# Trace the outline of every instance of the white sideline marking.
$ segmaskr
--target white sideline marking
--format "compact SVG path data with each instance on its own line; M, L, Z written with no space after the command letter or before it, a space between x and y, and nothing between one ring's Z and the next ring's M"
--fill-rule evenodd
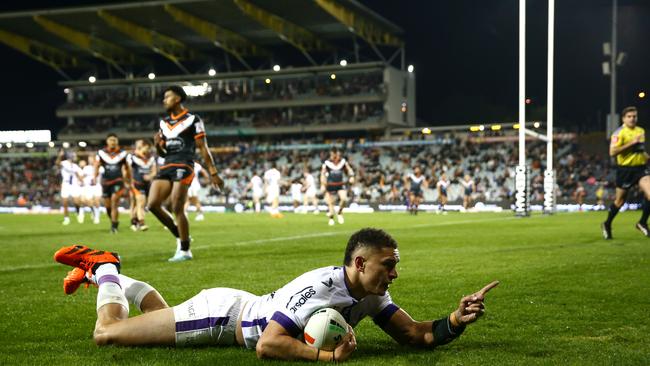
M344 231L327 232L298 235L265 239L261 239L242 241L231 243L226 243L210 244L198 246L193 246L194 249L204 249L217 247L244 246L277 242L307 239L340 235L348 235L354 231L349 230ZM387 229L387 231L393 232L399 230L414 229L428 227L437 227L459 225L464 224L481 223L495 221L500 221L516 219L516 217L509 216L504 217L475 220L466 220L447 222L415 225L399 227ZM59 267L58 263L48 263L46 264L26 265L10 267L0 269L0 273L14 272L15 271ZM169 251L148 252L147 256L154 254L159 254L163 255L171 253ZM140 257L144 255L133 255L129 258Z

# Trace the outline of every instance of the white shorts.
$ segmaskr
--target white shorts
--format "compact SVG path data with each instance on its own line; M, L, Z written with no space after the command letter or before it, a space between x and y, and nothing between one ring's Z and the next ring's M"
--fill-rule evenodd
M263 196L263 192L264 191L260 190L253 189L252 196L254 200L258 200Z
M61 198L66 199L70 197L76 198L80 196L81 194L81 187L75 185L64 183L63 183L61 187Z
M95 198L96 194L96 190L95 186L86 185L82 187L82 194L83 198L87 199L91 199Z
M199 192L201 188L200 184L196 183L197 184L192 183L189 188L188 191L188 197L197 197L199 196Z
M266 200L269 204L273 203L274 200L279 198L280 192L280 191L279 187L268 187L267 190Z
M101 184L97 184L93 186L92 186L94 190L94 197L97 198L102 198L103 196L103 190Z
M176 337L176 346L217 345L232 345L236 343L235 335L237 322L242 309L249 299L256 296L245 291L226 288L213 288L204 290L192 298L179 305L172 307L175 319Z
M305 192L305 196L310 199L312 199L316 197L316 193L317 193L315 188L310 188Z
M293 193L292 196L292 200L295 201L301 202L303 200L302 197L302 193L300 192L296 193Z

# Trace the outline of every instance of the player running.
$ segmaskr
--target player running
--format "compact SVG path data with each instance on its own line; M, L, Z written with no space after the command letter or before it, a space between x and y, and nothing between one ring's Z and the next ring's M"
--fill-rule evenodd
M264 184L264 190L266 194L266 202L271 205L269 210L271 217L276 218L282 218L283 216L279 211L279 202L281 179L281 174L277 167L276 163L272 161L270 169L265 172L263 176Z
M79 183L83 178L81 175L81 168L74 162L76 159L76 154L73 152L66 152L61 150L58 155L55 164L60 169L61 179L61 188L60 195L62 203L64 215L63 225L69 225L70 221L69 214L69 201L71 200L77 213L77 218L79 223L83 223L83 214L80 207L80 198L81 192L79 188L80 184Z
M218 175L213 158L208 148L205 129L203 122L198 115L189 112L182 104L187 98L185 91L179 86L169 86L164 93L163 104L169 116L159 121L159 131L155 136L155 145L159 155L165 158L165 164L159 167L159 171L151 185L148 201L149 210L157 217L159 221L169 229L176 239L176 253L168 260L172 262L185 261L193 258L190 248L190 237L189 224L185 211L185 205L188 190L194 175L194 162L195 150L198 148L210 175L212 185L215 189L223 187L223 181ZM171 207L174 217L162 206L168 196L171 200Z
M124 150L120 148L118 136L113 133L109 133L106 139L106 146L97 152L94 165L95 173L94 180L97 181L100 171L100 166L104 170L102 176L102 189L104 201L104 205L111 222L111 233L117 233L119 224L119 206L120 198L128 191L130 182L130 177L126 159L128 153Z
M129 155L127 159L129 167L132 173L133 181L132 187L134 212L135 214L131 229L135 231L145 231L149 229L145 222L145 208L152 180L157 175L157 168L153 154L151 143L147 140L142 140L136 147L134 154Z
M407 208L408 212L411 214L417 215L418 211L418 206L422 201L423 197L423 193L422 186L428 185L426 178L422 173L421 167L416 166L413 173L409 174L405 179L405 184L408 188L409 196L409 204Z
M344 173L348 176L347 183L354 184L354 172L350 165L345 158L342 158L342 151L337 147L333 147L330 151L330 158L323 163L320 176L321 186L325 187L325 199L329 209L328 214L329 219L328 223L331 227L335 224L334 219L334 203L335 195L338 196L339 209L337 213L337 220L339 224L344 224L343 210L347 201L347 188L344 179Z
M252 176L250 181L247 185L244 191L243 195L245 195L248 190L252 190L252 197L254 205L254 209L256 213L261 213L261 199L264 194L264 184L263 180L256 172L252 172L253 176Z
M469 174L465 174L463 180L460 182L463 188L463 207L465 211L467 211L472 202L472 196L476 190L475 182L471 178Z
M439 205L437 213L441 213L446 215L445 207L448 201L447 193L447 189L450 183L447 177L446 173L442 173L442 174L436 185L437 186Z
M356 348L355 335L351 328L333 351L317 350L299 339L312 313L323 308L333 308L340 312L352 328L369 315L376 325L400 344L434 349L459 337L468 325L476 321L485 311L484 300L487 292L499 284L496 280L475 293L462 297L458 306L450 315L431 321L415 321L408 313L393 302L388 290L398 276L397 267L400 257L396 241L382 230L367 228L354 233L349 239L344 256L344 266L329 266L306 272L272 293L257 296L245 291L226 288L215 288L204 290L192 298L174 307L169 307L158 291L148 284L120 274L120 260L116 253L98 251L79 245L61 248L54 257L58 262L75 267L64 280L64 291L71 294L86 280L99 286L96 305L97 315L93 338L97 345L145 346L156 345L185 347L234 345L256 350L258 358L341 362L347 360ZM145 314L129 318L129 303L133 304Z
M317 215L320 213L318 205L317 191L316 182L314 177L309 171L308 167L305 167L303 173L303 186L302 191L304 192L303 199L304 199L303 203L306 213L309 206L310 201L314 208L313 214Z
M185 212L189 208L190 204L195 206L196 212L195 221L204 221L204 216L199 197L201 186L199 175L201 175L207 180L211 179L208 174L204 168L198 163L194 161L194 177L188 191L188 199L185 205Z
M602 232L605 239L612 239L612 222L625 202L628 191L637 184L644 194L641 219L634 225L645 237L650 236L647 221L650 214L650 171L646 165L649 156L645 149L645 130L637 125L638 113L636 107L631 106L623 109L621 113L623 124L612 134L609 151L611 157L616 157L617 166L616 171L616 188L615 199L610 207L606 221L601 226Z

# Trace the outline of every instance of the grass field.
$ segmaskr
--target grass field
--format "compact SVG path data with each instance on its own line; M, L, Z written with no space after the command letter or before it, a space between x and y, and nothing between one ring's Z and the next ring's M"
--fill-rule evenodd
M577 213L516 219L510 214L452 214L445 216L422 214L414 217L403 214L346 215L346 224L328 228L324 216L289 215L280 220L258 215L208 214L204 222L192 223L194 261L172 264L165 262L175 247L172 237L149 217L150 232L132 233L124 224L119 235L109 235L107 223L61 226L59 215L0 216L0 310L0 364L77 365L135 364L201 364L234 365L259 363L253 351L236 348L207 348L193 349L96 347L91 339L95 318L96 289L81 289L73 296L64 296L61 281L69 269L52 261L52 253L61 246L80 243L121 253L124 274L149 282L161 292L171 306L179 303L207 287L233 287L259 294L270 292L309 269L341 263L346 240L353 231L368 226L384 228L398 240L401 251L399 277L390 289L394 301L418 320L437 319L451 312L462 295L473 292L496 278L502 283L488 295L486 317L469 327L460 339L435 351L399 347L367 318L355 329L359 346L349 364L378 365L412 365L416 364L487 365L503 364L650 365L650 241L632 228L639 212L624 212L615 220L613 241L603 241L598 227L605 213Z

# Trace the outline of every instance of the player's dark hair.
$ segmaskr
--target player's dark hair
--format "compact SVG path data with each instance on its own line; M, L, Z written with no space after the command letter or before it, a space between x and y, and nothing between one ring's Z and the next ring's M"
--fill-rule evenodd
M113 133L109 133L108 135L107 133L106 139L113 137L118 138L117 134Z
M172 85L167 87L164 91L164 92L171 91L175 94L180 97L180 102L182 103L187 99L187 95L183 88L180 86L176 85Z
M380 249L388 247L395 249L398 247L397 242L393 239L391 235L380 229L370 228L363 228L352 235L348 241L345 253L344 262L345 265L350 265L352 262L352 254L357 248L366 247L376 249Z
M621 117L624 117L627 113L632 112L637 112L637 108L634 106L628 106L623 109L621 113Z
M335 153L340 153L342 152L340 148L336 146L333 146L330 150L330 152Z

